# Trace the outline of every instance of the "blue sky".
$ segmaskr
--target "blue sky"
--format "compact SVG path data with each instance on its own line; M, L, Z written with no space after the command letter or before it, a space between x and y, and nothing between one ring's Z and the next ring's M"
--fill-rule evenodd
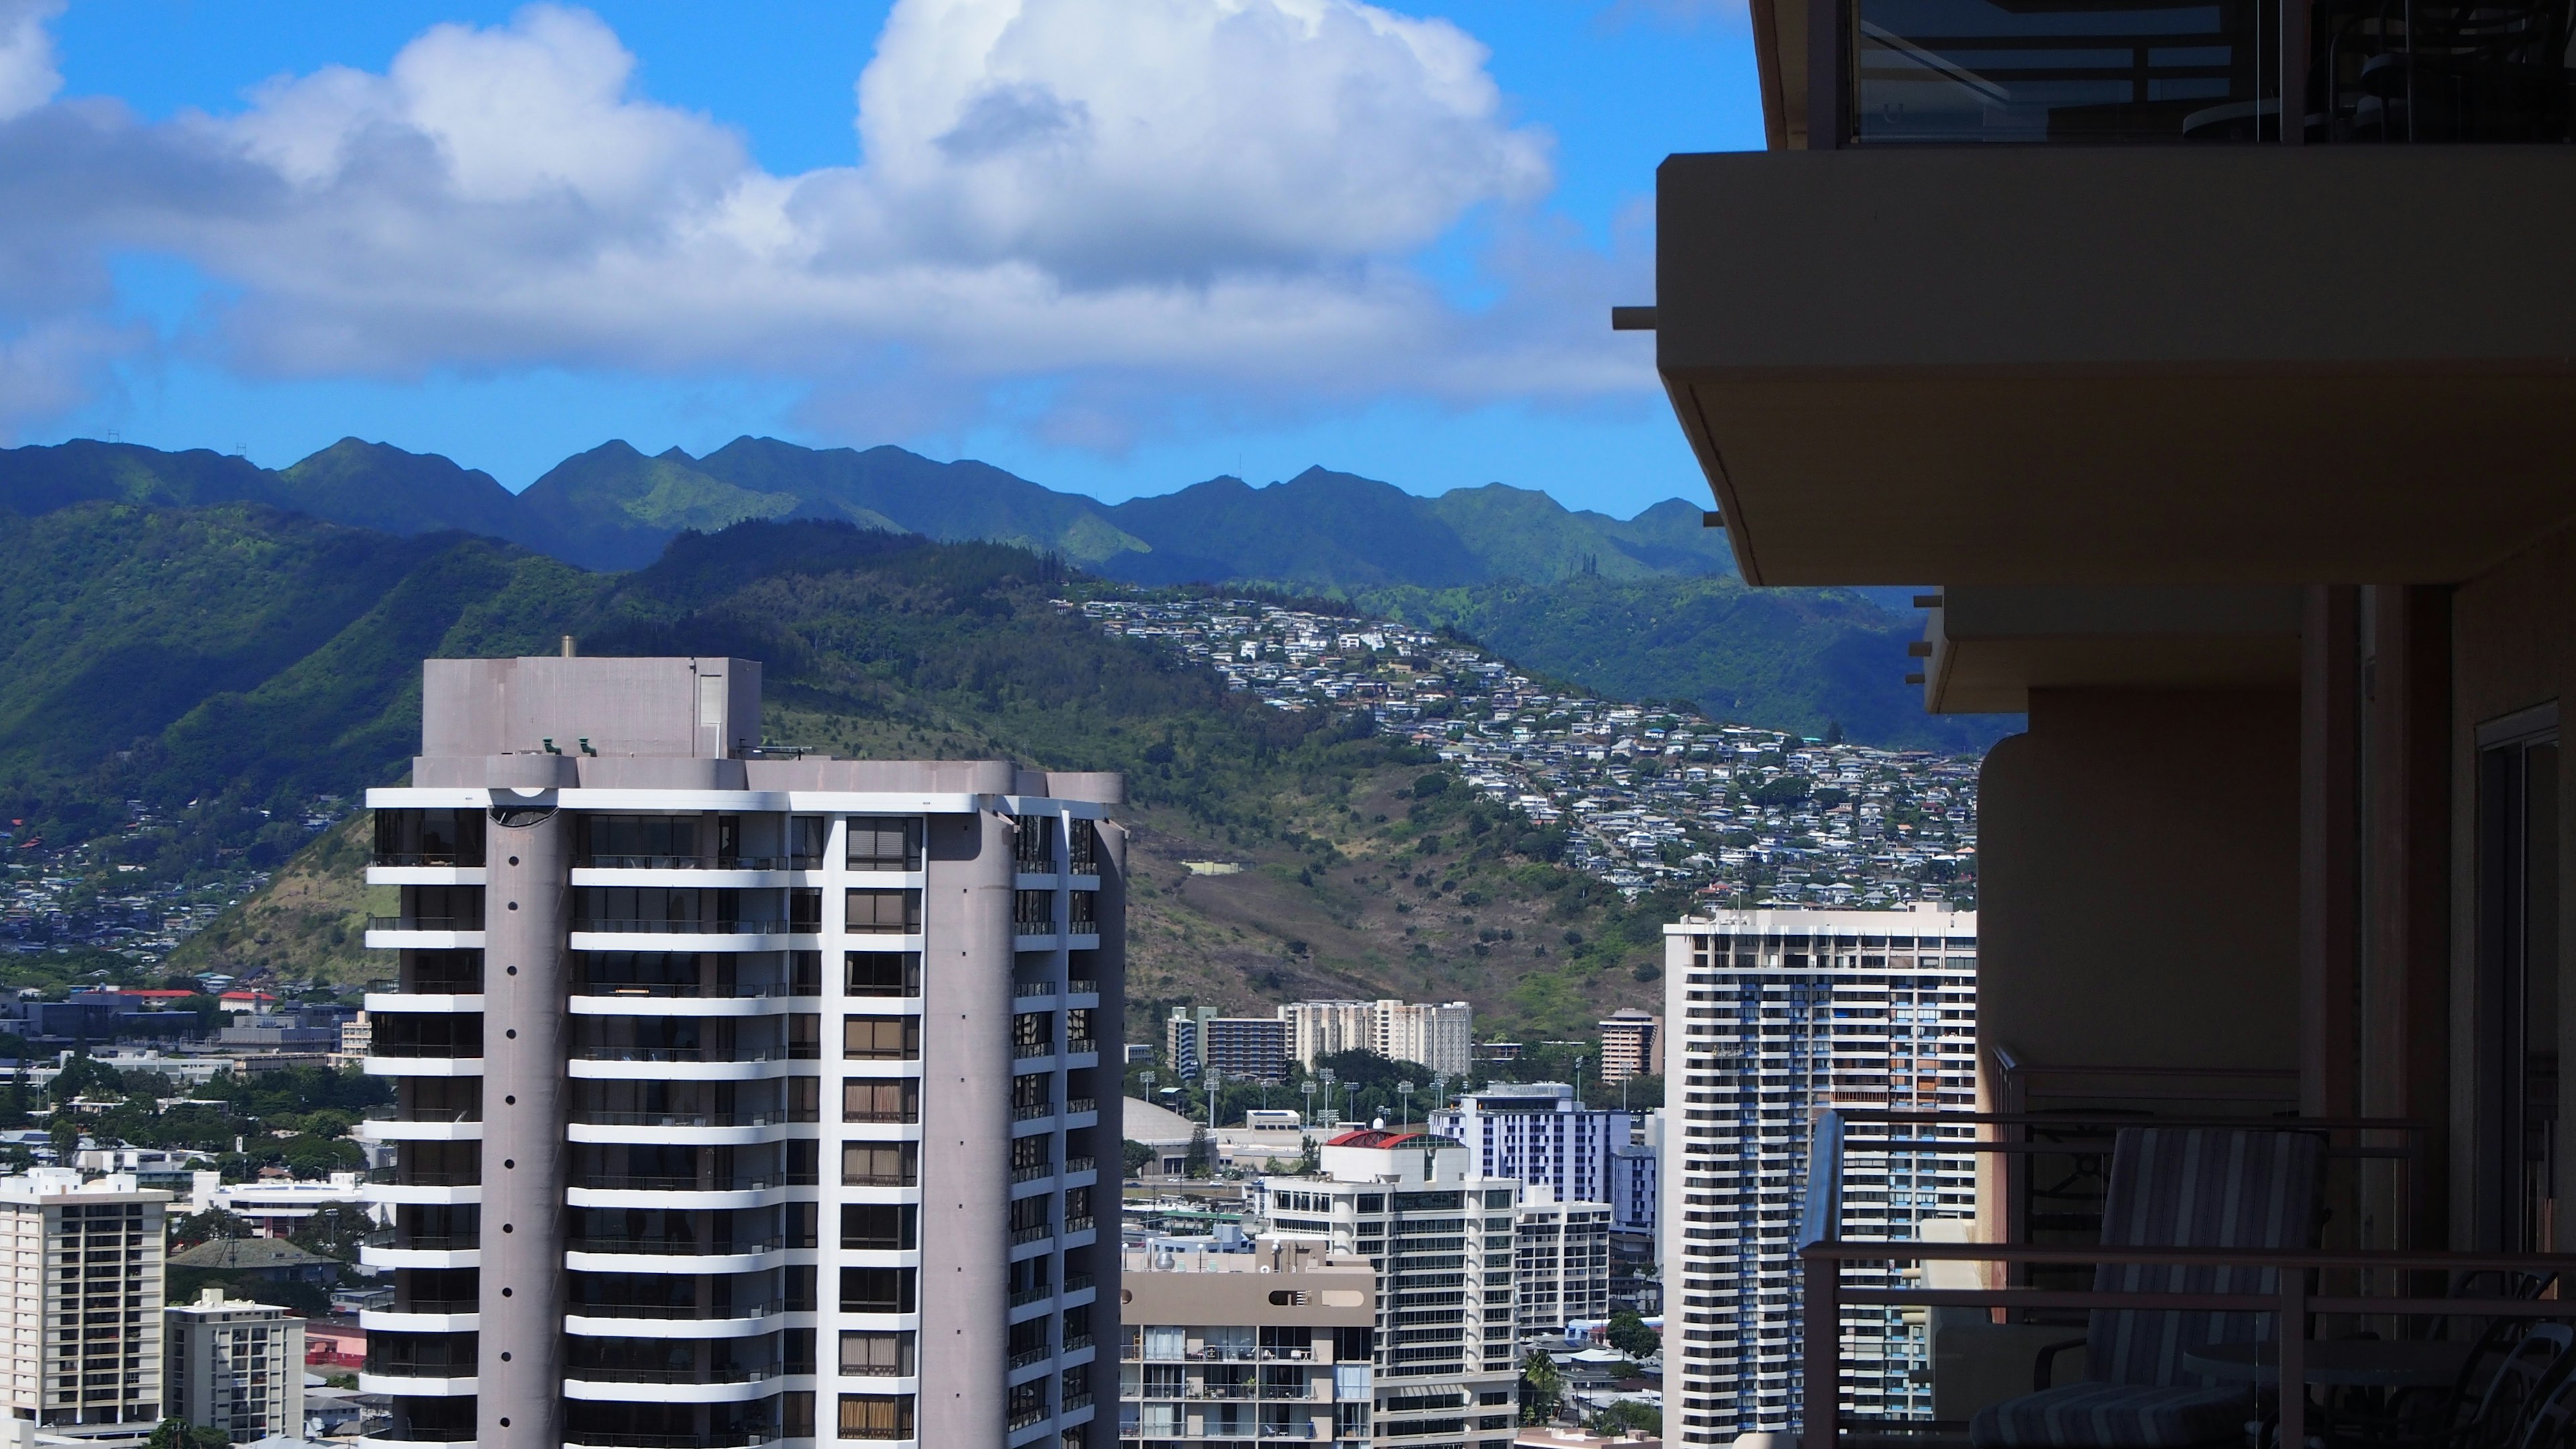
M1231 472L1266 482L1319 462L1426 492L1499 480L1619 512L1704 490L1649 372L1647 339L1605 332L1611 302L1650 300L1652 169L1665 153L1760 144L1741 8L1714 0L1488 0L1361 7L1350 0L745 0L738 4L247 3L243 0L0 0L0 179L0 250L0 434L17 443L86 436L233 450L277 466L349 434L446 454L515 486L606 437L700 452L748 431L819 445L891 442L1115 499Z

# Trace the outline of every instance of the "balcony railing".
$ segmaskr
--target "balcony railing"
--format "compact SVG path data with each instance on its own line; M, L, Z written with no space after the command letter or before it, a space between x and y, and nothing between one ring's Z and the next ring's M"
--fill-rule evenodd
M374 1168L365 1173L364 1181L376 1185L433 1187L471 1187L480 1185L479 1168L436 1169L398 1166Z
M575 1240L567 1244L567 1251L597 1254L691 1256L729 1256L782 1249L786 1245L783 1236L773 1236L759 1241L702 1243L693 1240L664 1237L595 1237Z
M1099 995L1100 986L1096 980L1084 978L1073 978L1067 982L1067 993L1074 995Z
M398 1228L382 1228L366 1234L362 1240L365 1246L383 1249L451 1252L479 1249L479 1232L438 1233L406 1232Z
M737 1047L729 1050L698 1047L621 1045L588 1045L575 1047L574 1060L630 1062L674 1062L755 1063L789 1059L787 1047Z
M369 930L434 931L472 932L485 930L484 919L479 916L447 915L371 915L367 918Z
M1007 1362L1006 1369L1013 1370L1050 1359L1054 1356L1054 1352L1050 1347L1040 1346L1012 1354Z
M1041 1162L1014 1166L1010 1181L1016 1184L1037 1180L1055 1175L1056 1169L1052 1163Z
M576 919L570 927L571 931L593 933L756 935L762 936L787 934L794 928L787 920L717 919L599 918Z
M1040 1286L1015 1291L1010 1295L1009 1306L1013 1309L1046 1301L1054 1297L1061 1291L1067 1291L1054 1286Z
M578 867L596 869L716 870L771 871L819 868L819 858L803 856L719 856L712 860L695 856L593 854L576 860Z
M570 1121L575 1125L662 1127L764 1127L784 1124L794 1119L784 1113L763 1111L741 1112L634 1111L574 1108Z
M1015 1122L1032 1120L1054 1116L1055 1109L1052 1103L1039 1102L1015 1106L1013 1116Z
M416 852L376 851L370 856L371 865L383 867L482 868L486 863L480 851L466 852L450 850Z
M763 1382L781 1372L777 1367L720 1367L701 1370L692 1368L653 1368L574 1366L565 1369L565 1379L576 1382L667 1384L733 1384Z
M577 994L592 997L633 997L711 999L761 999L819 995L819 988L799 989L788 983L734 983L589 981L577 983L574 989Z
M1097 1098L1085 1096L1068 1098L1063 1106L1066 1114L1078 1114L1093 1113L1098 1110Z
M1095 1218L1089 1215L1068 1216L1063 1223L1063 1230L1068 1235L1090 1231L1095 1227Z
M788 1311L784 1298L749 1304L717 1305L577 1302L567 1305L568 1316L672 1320L677 1321L722 1321L768 1317Z
M1038 1223L1014 1229L1011 1234L1011 1243L1015 1246L1055 1237L1055 1229L1053 1223Z
M777 1187L816 1185L816 1175L808 1173L738 1174L714 1174L704 1178L692 1175L579 1174L574 1173L567 1186L577 1189L669 1192L740 1191L762 1190Z
M567 1429L563 1436L564 1444L582 1449L752 1449L772 1442L773 1436L764 1429L714 1429L701 1433L678 1434L614 1433Z
M1084 1156L1069 1156L1064 1161L1062 1171L1068 1175L1092 1171L1096 1168L1096 1158L1086 1155Z
M483 1055L483 1043L479 1041L449 1042L389 1041L379 1037L370 1043L367 1054L374 1057L413 1059L429 1058L478 1059ZM425 1119L430 1120L469 1120L461 1117L453 1119Z
M479 1301L471 1298L457 1299L415 1298L405 1301L399 1301L391 1311L397 1313L442 1316L471 1315L479 1312Z
M1056 986L1050 981L1031 981L1021 980L1014 982L1013 993L1015 999L1029 999L1055 996Z

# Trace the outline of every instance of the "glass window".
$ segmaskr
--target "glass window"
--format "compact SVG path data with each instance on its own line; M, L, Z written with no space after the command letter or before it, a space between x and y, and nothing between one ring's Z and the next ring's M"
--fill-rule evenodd
M2256 10L2247 0L2197 4L2139 3L2135 0L2052 0L2035 5L2005 0L1856 0L1854 133L1859 141L1880 143L2113 142L2254 139L2260 131L2277 132L2278 102L2256 100Z
M846 929L853 933L894 934L918 934L921 926L921 896L918 890L852 890L847 892L845 916Z
M844 1120L850 1122L883 1123L913 1123L919 1118L919 1083L914 1078L889 1080L850 1079L845 1081Z
M908 1395L878 1395L844 1394L840 1396L839 1437L846 1439L908 1440L914 1438L914 1398Z
M913 997L921 995L920 952L853 951L846 953L846 993L854 996Z
M846 1186L912 1186L917 1180L917 1145L909 1143L847 1143L843 1149L843 1181Z
M884 817L850 817L847 823L845 862L850 870L912 871L921 869L922 845L922 822L916 818Z
M845 1332L840 1337L840 1372L849 1375L877 1377L910 1377L916 1372L915 1335L907 1331Z
M859 1060L914 1060L920 1057L920 1018L909 1016L853 1016L845 1017L844 1058Z
M1186 1347L1185 1329L1180 1326L1149 1326L1144 1327L1144 1359L1151 1361L1180 1361L1185 1357Z

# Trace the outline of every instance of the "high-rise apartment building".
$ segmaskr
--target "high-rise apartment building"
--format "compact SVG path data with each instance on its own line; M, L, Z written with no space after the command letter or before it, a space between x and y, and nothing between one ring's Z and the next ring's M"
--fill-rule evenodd
M1367 1129L1345 1133L1322 1145L1315 1177L1262 1177L1247 1196L1247 1222L1258 1222L1260 1233L1371 1263L1378 1273L1373 1444L1381 1449L1462 1445L1469 1449L1509 1449L1516 1415L1518 1373L1512 1280L1519 1182L1475 1175L1463 1145L1425 1133Z
M1559 1200L1545 1184L1526 1187L1515 1212L1514 1286L1517 1327L1522 1337L1562 1334L1570 1323L1603 1321L1610 1313L1611 1262L1610 1257L1611 1211L1607 1203Z
M1667 1020L1685 1023L1668 1080L1662 1214L1667 1436L1687 1445L1729 1443L1740 1432L1783 1429L1800 1421L1801 1270L1795 1247L1813 1116L1830 1105L1923 1110L1973 1107L1976 1064L1976 916L1920 907L1911 911L1795 910L1726 911L1666 926ZM1843 1180L1856 1213L1840 1226L1844 1236L1909 1238L1923 1219L1975 1215L1975 1169L1970 1153L1888 1153L1851 1156ZM1927 1360L1920 1332L1892 1308L1845 1310L1846 1378L1860 1413L1897 1418L1929 1414L1929 1387L1912 1376Z
M371 1072L396 1080L398 1110L368 1131L395 1148L395 1167L370 1194L395 1214L392 1243L366 1249L394 1286L394 1306L369 1313L369 1388L391 1396L394 1438L518 1446L660 1444L682 1449L821 1439L1108 1449L1116 1370L1095 1345L1117 1342L1115 1237L1098 1226L1099 1159L1117 1160L1116 1125L1100 1126L1101 1044L1121 1041L1123 849L1117 777L1029 772L1002 761L852 762L760 749L759 665L737 658L432 660L425 666L423 743L408 786L371 791L378 843L370 884L400 889L400 915L372 923L368 946L397 953L398 989L370 995Z
M1602 1083L1614 1084L1636 1075L1660 1075L1662 1071L1662 1018L1638 1009L1624 1008L1598 1023L1601 1034L1600 1070Z
M1625 1254L1652 1257L1657 1234L1660 1205L1660 1174L1664 1143L1665 1108L1638 1115L1632 1142L1611 1145L1608 1198L1611 1208L1614 1245Z
M276 1435L299 1439L303 1434L304 1320L281 1307L226 1297L222 1289L209 1287L194 1302L165 1309L165 1377L168 1395L165 1416L227 1433L235 1443L249 1443Z
M1152 1245L1126 1250L1123 1283L1120 1436L1141 1449L1224 1449L1253 1440L1325 1443L1341 1449L1364 1449L1371 1444L1377 1311L1376 1270L1362 1260L1333 1258L1321 1244L1269 1240L1249 1254Z
M1396 1061L1416 1063L1437 1074L1463 1081L1470 1068L1472 1048L1472 1009L1465 1001L1436 1004L1389 1001L1307 1001L1280 1006L1278 1018L1287 1025L1286 1053L1311 1072L1320 1058L1344 1051L1366 1050Z
M1608 1202L1611 1148L1630 1142L1634 1117L1632 1113L1593 1109L1576 1099L1570 1083L1495 1083L1428 1114L1430 1130L1466 1145L1476 1174L1547 1185L1558 1201Z
M0 1214L14 1258L10 1281L10 1405L17 1417L55 1428L131 1425L146 1430L161 1417L164 1400L163 1305L168 1192L138 1189L133 1174L112 1174L83 1181L77 1169L40 1167L0 1181Z
M1275 1017L1222 1017L1212 1008L1175 1008L1166 1022L1166 1056L1180 1080L1195 1081L1208 1068L1216 1069L1225 1080L1275 1082L1285 1079L1287 1065L1287 1026Z

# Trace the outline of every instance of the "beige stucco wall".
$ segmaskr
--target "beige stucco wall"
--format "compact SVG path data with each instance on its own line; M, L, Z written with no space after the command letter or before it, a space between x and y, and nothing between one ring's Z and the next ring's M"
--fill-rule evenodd
M1980 783L1980 1038L2039 1065L2297 1067L2297 697L2292 691L2128 691L2034 690L2027 733L2001 741L1986 758Z

